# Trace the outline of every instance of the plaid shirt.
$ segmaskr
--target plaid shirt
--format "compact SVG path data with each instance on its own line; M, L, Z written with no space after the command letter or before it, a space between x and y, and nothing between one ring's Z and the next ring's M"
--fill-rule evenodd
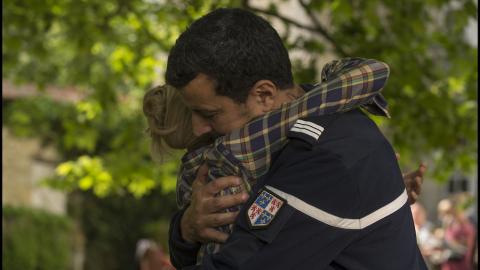
M356 58L347 58L328 63L322 70L322 81L306 94L292 102L283 105L278 109L253 120L243 127L215 140L214 144L197 149L188 153L183 157L177 183L177 203L180 208L186 207L189 203L191 198L191 185L195 178L198 169L205 161L209 166L208 178L209 182L219 177L235 175L243 179L245 188L250 191L257 178L261 177L269 170L273 154L278 153L289 141L286 135L297 119L309 116L323 115L346 111L361 106L371 113L389 117L386 107L386 102L379 92L384 88L389 75L389 66L376 60ZM201 263L201 258L204 252L215 253L220 248L220 244L211 243L202 246L197 261ZM240 192L238 188L229 188L220 192L219 196ZM224 226L218 229L227 233L231 232L232 226ZM238 211L240 206L225 210L228 211Z

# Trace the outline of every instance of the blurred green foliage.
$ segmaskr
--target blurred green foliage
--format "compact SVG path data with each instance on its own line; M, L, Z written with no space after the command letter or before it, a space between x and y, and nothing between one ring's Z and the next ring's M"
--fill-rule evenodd
M143 238L151 239L157 242L167 253L168 241L167 237L170 216L177 210L174 193L165 194L158 188L154 188L147 195L137 198L131 194L110 194L103 197L97 196L92 190L84 191L77 190L71 193L67 208L70 216L78 222L86 239L85 246L85 261L84 270L109 269L136 269L135 252L137 241Z
M68 269L72 268L71 261L73 246L71 246L73 234L72 223L69 218L52 214L39 210L4 206L2 209L2 244L3 250L2 255L2 263L3 269L10 270L22 269L23 270L39 270Z
M477 20L477 8L474 0L387 0L351 1L343 0L321 1L276 1L262 7L254 6L255 1L224 0L160 1L134 0L127 1L63 0L46 0L3 1L2 47L3 65L2 78L18 84L33 83L43 90L47 85L73 86L88 97L76 104L61 104L46 98L34 98L13 101L5 104L3 122L19 135L39 136L59 149L64 162L58 166L56 178L49 181L52 185L70 190L76 189L93 190L97 196L130 193L140 198L159 185L167 193L174 190L178 158L162 166L153 164L149 156L149 141L144 131L146 127L141 108L142 97L146 89L162 82L168 51L179 34L195 19L215 8L225 6L246 8L274 22L280 22L280 32L293 57L295 78L299 82L315 82L320 78L318 63L328 55L374 58L387 62L391 68L391 76L384 94L390 103L392 120L375 118L402 157L403 168L412 168L422 159L431 160L429 173L437 179L445 180L453 170L471 171L476 164L477 140L477 49L465 41L465 30L469 22ZM294 2L302 14L290 15L279 6ZM307 56L298 56L302 51Z

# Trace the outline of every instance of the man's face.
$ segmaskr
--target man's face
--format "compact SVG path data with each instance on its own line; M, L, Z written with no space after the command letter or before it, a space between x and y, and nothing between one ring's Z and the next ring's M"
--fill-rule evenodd
M237 103L231 98L224 96L216 95L214 81L204 74L200 74L183 88L182 95L187 105L192 111L192 121L193 133L197 136L210 132L222 135L230 132L235 129L242 127L248 122L255 117L262 114L261 110L253 106L248 106L248 101L244 104Z

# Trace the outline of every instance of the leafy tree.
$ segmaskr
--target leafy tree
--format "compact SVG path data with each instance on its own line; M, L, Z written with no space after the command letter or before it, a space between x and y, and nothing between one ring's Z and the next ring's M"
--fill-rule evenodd
M385 96L389 102L392 119L387 120L375 118L387 135L396 149L401 155L401 162L406 167L412 167L421 159L429 160L435 176L440 181L446 180L455 169L470 172L476 164L477 140L477 47L469 44L465 37L465 27L477 20L477 1L428 1L420 0L398 1L348 1L344 0L326 1L297 1L307 19L308 24L290 17L273 4L264 9L252 5L256 2L244 0L243 4L246 8L281 22L286 30L283 35L291 50L307 51L310 61L297 62L297 78L304 80L318 79L317 62L330 53L340 57L347 56L359 56L383 60L390 65L391 75L385 91ZM308 33L299 36L292 30L296 28L304 30Z
M68 210L71 217L78 222L86 238L85 247L85 258L84 269L136 269L135 253L137 241L143 238L155 240L167 252L167 239L169 224L169 218L176 209L175 194L162 195L162 193L157 187L147 194L138 199L131 194L118 195L110 194L104 197L99 197L90 191L76 191L71 194L68 206Z
M477 105L477 48L465 41L465 30L469 22L477 20L476 3L472 0L392 0L348 1L344 0L322 1L273 1L261 6L254 5L257 1L214 0L206 1L183 1L121 0L99 1L45 0L3 1L3 16L2 33L3 79L19 84L34 83L42 90L51 85L75 88L85 94L86 98L75 104L61 104L45 97L41 97L5 102L3 123L10 127L20 135L41 137L45 142L57 146L65 162L57 167L57 176L49 183L70 190L77 188L92 190L99 196L129 192L140 198L159 185L166 194L174 189L177 158L162 166L155 165L149 157L148 140L144 132L146 126L141 111L142 96L145 90L156 84L162 83L167 53L177 37L193 20L218 7L229 6L243 7L265 17L277 25L293 58L295 77L299 83L319 80L319 64L326 58L352 56L359 56L383 60L391 66L391 76L385 94L390 103L392 119L386 120L375 118L401 155L403 166L411 166L423 158L431 159L434 174L440 181L456 169L471 170L476 163ZM288 4L298 4L301 15L292 16L281 7Z
M74 232L72 220L64 216L60 216L36 209L31 209L20 207L4 206L2 209L2 244L3 249L2 254L3 259L2 262L3 269L45 270L56 269L67 269L71 268L71 259L73 256L73 249L71 242L74 236Z

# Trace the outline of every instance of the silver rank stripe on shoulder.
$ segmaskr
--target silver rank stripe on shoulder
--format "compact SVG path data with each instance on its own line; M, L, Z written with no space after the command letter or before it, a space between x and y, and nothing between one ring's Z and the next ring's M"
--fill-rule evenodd
M321 126L312 122L298 119L291 129L290 128L291 131L303 133L314 138L318 141L318 139L324 130L325 129Z

